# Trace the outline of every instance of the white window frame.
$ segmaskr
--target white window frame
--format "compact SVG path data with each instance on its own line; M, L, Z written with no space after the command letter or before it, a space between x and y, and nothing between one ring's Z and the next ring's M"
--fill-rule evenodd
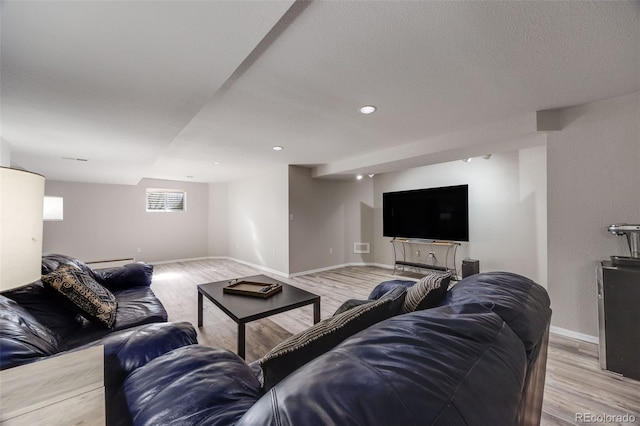
M168 189L146 188L145 204L146 212L152 213L161 212L167 213L180 212L186 212L187 206L187 195L186 191L175 189ZM175 201L170 199L170 197L175 194L182 194L181 205L173 207L171 206ZM156 203L160 203L159 208L150 208L150 197L152 193L157 199Z

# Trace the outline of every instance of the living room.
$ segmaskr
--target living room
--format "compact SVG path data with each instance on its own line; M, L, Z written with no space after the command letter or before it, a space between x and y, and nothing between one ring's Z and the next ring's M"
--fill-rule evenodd
M639 223L640 97L639 3L529 2L518 6L501 1L503 9L463 3L432 2L430 12L420 11L420 1L394 12L392 3L380 2L378 11L362 2L338 2L332 11L326 2L248 2L240 9L229 8L214 19L205 5L186 7L181 25L192 20L197 35L174 45L187 31L170 31L164 19L180 10L170 1L162 11L148 9L151 3L100 9L66 4L54 13L51 5L2 2L3 113L0 166L22 168L45 175L45 195L64 199L64 220L44 222L43 253L64 253L87 262L126 258L156 264L203 259L231 260L274 276L292 278L352 265L370 265L392 270L393 247L382 231L382 194L386 192L469 184L469 240L459 246L455 267L459 270L463 257L478 258L481 272L506 271L524 275L543 286L551 296L551 332L580 342L599 343L596 266L611 255L628 255L627 241L606 231L610 223ZM175 213L146 212L145 201L149 188L185 192L186 210ZM367 24L379 25L369 34L386 40L367 41L344 29ZM217 47L238 40L231 59L202 45L203 38ZM90 24L116 22L125 29L89 31ZM356 111L365 102L375 102L379 110L367 117ZM132 21L155 15L146 34ZM302 29L322 35L316 39L300 38ZM358 243L370 244L368 253L355 253ZM445 47L425 49L429 37ZM406 88L391 96L380 87ZM376 57L378 47L389 64L383 66ZM36 32L32 39L25 35L28 28ZM131 22L119 19L131 11ZM227 31L213 34L216 24ZM416 40L401 37L414 31ZM271 91L284 93L270 99Z
M66 220L44 224L44 251L80 255L87 261L126 258L155 262L225 256L285 276L350 264L393 265L393 253L389 238L382 237L381 200L382 192L469 183L476 191L470 207L471 242L462 245L458 261L467 256L480 260L481 270L505 270L525 274L545 286L551 294L555 313L551 323L559 333L596 343L598 334L595 271L597 263L613 254L624 254L628 249L625 240L607 233L609 223L631 221L640 207L637 201L621 192L640 182L635 166L638 155L636 112L640 101L637 93L557 112L571 117L572 127L536 137L541 145L495 154L488 160L479 158L467 163L460 160L373 176L360 181L313 180L309 169L287 165L261 176L224 183L205 184L147 179L135 186L46 181L46 195L64 197ZM145 189L159 187L187 191L187 211L180 214L147 213L144 208ZM371 254L353 254L353 242L370 242ZM587 211L589 215L576 215L574 210ZM601 142L602 133L607 135L607 145Z

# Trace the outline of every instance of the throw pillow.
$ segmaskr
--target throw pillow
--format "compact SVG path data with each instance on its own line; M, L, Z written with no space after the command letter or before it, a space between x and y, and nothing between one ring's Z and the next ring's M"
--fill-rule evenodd
M414 285L416 281L404 280L393 280L389 281L382 282L374 287L368 298L370 300L376 300L395 288L399 287L408 288Z
M424 277L412 286L408 288L407 293L401 311L403 313L408 313L418 310L427 309L435 306L443 300L450 282L451 277L451 273L431 273Z
M377 299L389 299L392 301L389 307L390 312L390 316L394 316L400 313L406 294L406 288L403 286L396 286ZM336 316L353 308L371 302L371 300L367 300L349 299L340 306L332 316Z
M259 361L263 373L264 389L266 392L291 373L303 365L331 349L352 335L390 316L389 307L393 300L389 298L370 302L353 308L336 316L329 318L318 323L306 330L289 338L275 347Z
M51 288L70 302L77 310L80 314L89 320L105 325L110 328L114 325L116 318L117 301L114 295L91 277L76 267L71 265L62 265L53 272L43 276L41 280L45 285Z
M366 304L372 302L369 300L349 299L343 303L335 312L333 315L334 317L347 311L353 308L361 305Z
M123 266L100 271L96 271L96 275L98 276L100 283L112 291L125 289L138 286L150 286L152 281L153 269L153 265L139 262L137 263L131 263Z
M407 288L403 286L398 286L389 291L380 298L380 300L392 300L389 308L390 312L390 316L394 316L400 314L406 298L407 292Z

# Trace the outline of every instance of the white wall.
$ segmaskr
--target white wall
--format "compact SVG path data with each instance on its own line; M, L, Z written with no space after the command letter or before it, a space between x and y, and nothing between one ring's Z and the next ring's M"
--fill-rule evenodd
M10 145L6 139L0 137L0 167L11 167L11 152Z
M46 180L45 195L60 196L64 198L64 220L59 222L44 221L43 252L67 254L86 261L133 257L142 261L160 261L208 256L209 228L209 193L207 184L144 179L137 186L62 182ZM147 213L145 202L146 188L182 189L187 192L187 212L163 213Z
M210 183L209 188L209 255L214 257L227 256L229 252L228 241L228 219L229 215L228 198L228 185L224 183Z
M520 206L521 210L520 215L521 226L526 227L531 226L531 236L525 236L526 251L531 254L531 262L529 262L530 277L546 287L548 280L548 266L547 247L548 243L547 202L548 187L546 170L547 154L546 145L532 148L523 149L519 151L519 190L521 202Z
M623 222L640 223L640 94L634 94L563 110L561 116L562 130L548 136L548 227L549 290L553 311L552 326L589 336L598 336L595 270L597 262L612 255L629 255L626 238L613 236L606 231L609 224Z
M316 179L311 178L311 169L290 165L289 172L289 269L291 274L305 272L348 263L366 263L372 260L372 254L353 253L354 242L372 243L373 229L373 187L372 180L368 178L358 181L340 181Z
M545 135L538 135L540 146L507 153L495 154L488 160L477 158L468 163L456 161L375 176L374 188L375 196L374 210L375 263L393 264L393 250L388 238L382 236L382 193L395 191L469 184L469 220L470 234L468 243L463 243L458 252L456 268L460 268L462 259L466 256L480 260L480 271L509 271L522 274L545 286L546 282L546 260L544 254L546 247L546 194L545 167L546 160ZM428 262L427 251L423 250L418 261Z
M265 268L265 269L284 274L288 274L289 268L289 259L288 240L289 236L288 223L288 166L283 166L261 175L228 183L228 255L232 258Z

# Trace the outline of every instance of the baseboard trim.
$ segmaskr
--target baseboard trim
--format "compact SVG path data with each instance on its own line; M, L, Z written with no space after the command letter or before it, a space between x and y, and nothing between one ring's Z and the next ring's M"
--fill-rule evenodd
M189 258L170 260L164 261L158 261L146 262L153 265L168 264L173 263L194 261L216 259L220 259L233 261L248 266L267 272L280 276L287 278L289 275L283 272L279 271L260 265L249 262L239 259L227 256L207 256L203 257Z
M290 274L237 258L226 256L207 256L203 257L189 258L161 261L146 262L153 265L204 260L211 259L221 259L233 261L248 266L270 273L286 278L291 278L310 274L323 272L344 267L353 266L369 266L378 267L391 270L394 269L392 265L381 264L377 263L355 262L328 266L311 270L302 271Z
M389 265L380 264L376 263L358 262L350 262L352 263L347 263L336 265L329 266L321 268L293 273L288 275L289 278L295 277L302 276L314 273L318 273L340 268L344 267L355 266L367 266L378 267L386 269L393 269L393 267Z
M292 273L287 273L280 271L239 259L231 257L216 257L218 258L230 260L249 266L271 273L278 275L285 278L290 278L302 276L310 274L323 272L344 267L353 266L373 266L388 269L393 269L393 266L388 265L373 263L358 262L338 264L320 268Z
M393 265L374 263L366 263L365 266L370 266L379 267L381 268L393 270L394 268L394 266Z
M226 259L226 257L218 257L207 256L203 257L187 258L170 260L160 261L152 261L144 262L153 265L167 264L172 263L184 262L195 261L211 259Z
M290 277L287 273L266 267L262 265L254 264L254 263L235 258L231 257L217 257L220 259L225 259L229 260L252 267L267 272L286 278Z
M296 273L288 274L287 278L290 278L302 276L310 274L323 272L343 267L350 266L349 264L342 264L338 265L334 265L316 269L297 272Z
M558 327L552 326L550 328L550 332L556 334L563 336L591 343L598 344L599 340L597 336L593 336L589 335Z

